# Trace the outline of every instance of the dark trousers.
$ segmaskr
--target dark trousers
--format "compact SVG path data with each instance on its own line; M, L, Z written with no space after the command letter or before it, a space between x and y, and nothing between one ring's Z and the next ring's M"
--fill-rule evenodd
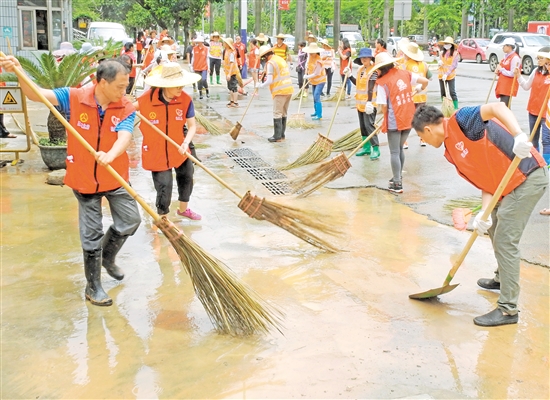
M137 78L133 77L130 77L129 79L129 83L126 89L126 94L131 94L132 89L134 85L135 79Z
M137 64L141 64L142 58L142 52L140 51L135 52L137 53L136 58L136 62Z
M330 92L332 84L332 79L333 73L331 69L332 68L325 68L326 76L327 77L326 86L327 87L326 94L327 96L330 95Z
M304 81L304 70L297 70L298 84L299 88L301 89L303 85Z
M217 77L221 76L220 75L221 59L218 59L210 58L210 76L212 77L214 73L214 69Z
M153 171L152 176L155 188L157 192L156 205L158 214L163 215L168 214L172 196L173 180L172 170L171 169L164 171ZM188 202L193 189L193 181L194 167L192 162L190 159L186 159L180 166L174 168L176 175L176 181L178 189L178 200L182 202Z
M449 93L453 101L458 101L458 98L456 93L455 84L455 80L454 78L446 81L447 84L449 89ZM439 81L440 85L440 89L441 97L445 97L446 95L444 83L444 81L440 79Z
M508 106L510 98L510 96L508 96L500 95L499 100L499 101L505 103L507 107Z
M372 114L367 114L358 110L359 123L362 137L363 137L363 140L371 134L375 129L375 120L377 112L376 107ZM369 141L372 146L379 146L379 140L378 135L374 135Z
M198 81L198 89L200 92L203 88L206 89L207 94L208 92L207 73L207 71L193 71L196 73L202 76L200 81Z

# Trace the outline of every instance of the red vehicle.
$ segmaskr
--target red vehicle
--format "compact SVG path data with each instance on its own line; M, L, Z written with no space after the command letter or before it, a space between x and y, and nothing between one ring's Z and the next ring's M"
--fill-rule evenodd
M475 38L468 38L461 41L458 48L459 57L459 61L468 60L474 60L478 63L486 62L486 58L485 51L491 39Z

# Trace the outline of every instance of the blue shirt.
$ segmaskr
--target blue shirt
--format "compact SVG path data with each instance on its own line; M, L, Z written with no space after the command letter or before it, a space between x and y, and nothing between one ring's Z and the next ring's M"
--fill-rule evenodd
M53 90L58 102L57 108L61 110L66 116L68 121L70 118L70 88L66 87L61 88L57 88ZM123 131L127 131L132 133L134 129L134 122L136 114L135 111L125 119L119 122L115 128L115 132ZM105 110L102 109L100 105L96 102L98 109L101 123L103 122L103 118L105 114Z
M470 106L468 107L464 107L457 111L455 115L456 120L460 128L464 134L467 138L473 141L479 140L483 138L485 134L485 130L488 125L488 121L484 121L481 116L480 111L481 106Z

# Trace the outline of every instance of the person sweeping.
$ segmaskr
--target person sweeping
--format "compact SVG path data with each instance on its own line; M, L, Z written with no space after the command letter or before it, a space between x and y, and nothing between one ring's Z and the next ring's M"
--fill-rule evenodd
M322 50L315 41L306 46L303 51L308 54L307 69L307 73L303 79L307 79L312 86L314 103L314 113L311 114L312 120L322 120L322 110L321 95L326 82L326 72L320 54Z
M438 44L442 49L440 53L440 59L438 63L439 67L439 71L438 75L440 86L440 93L442 98L446 97L446 86L448 86L448 90L453 102L455 110L458 109L458 98L456 92L455 84L456 70L458 65L459 57L457 46L452 37L448 36Z
M520 59L516 44L513 38L507 38L502 42L504 56L494 72L498 75L498 80L496 85L495 92L496 98L508 106L510 103L510 97L517 97L518 87L518 83L514 76L515 69L520 67L521 63L521 59Z
M474 220L474 228L480 236L488 232L492 243L497 264L497 269L493 278L478 280L477 284L484 289L500 290L496 308L488 313L474 318L474 324L482 326L495 326L518 323L518 301L520 289L520 260L519 243L532 211L548 186L548 173L543 158L533 147L527 135L523 133L513 113L501 102L472 107L463 107L446 120L439 109L432 106L421 106L414 115L413 126L420 137L432 146L438 148L444 145L446 159L455 166L461 176L482 191L482 210L487 208L505 173L515 156L522 159L503 192L501 200L494 208L487 221L482 220L483 211L479 212Z
M224 48L223 63L223 67L227 82L227 87L230 93L230 100L226 107L235 108L239 107L238 100L238 83L237 74L239 73L237 61L237 57L235 49L233 45L233 40L230 38L224 38L223 41Z
M171 138L180 145L179 149L169 143L157 133L147 124L140 124L140 129L143 135L142 150L142 165L145 170L151 171L155 189L157 193L156 202L157 212L161 217L169 214L172 195L174 170L177 185L179 205L176 214L192 220L200 220L201 216L188 207L193 188L193 181L194 169L193 164L185 154L188 150L193 154L194 147L192 140L196 132L195 112L193 102L190 96L182 90L184 86L199 81L202 76L184 71L177 62L169 62L156 67L144 81L152 87L142 94L137 100L136 107L145 118L158 127Z
M221 85L220 78L221 80L220 71L222 60L222 54L224 46L220 40L220 36L218 32L212 33L208 49L209 66L210 76L210 86L214 86L213 78L214 72L216 75L216 81L217 85Z
M373 99L376 95L376 80L378 76L376 71L370 74L373 67L373 62L374 56L371 48L361 48L357 57L355 58L354 63L360 65L360 67L357 72L357 78L350 76L349 79L356 87L356 107L358 114L360 129L363 140L371 134L375 129L375 120L377 112L376 103L373 103ZM370 155L371 160L379 159L380 156L378 135L374 135L371 139L364 144L362 150L357 152L355 156L360 156ZM343 73L348 75L351 71L347 66Z
M131 141L135 115L135 108L125 95L129 80L126 66L117 60L105 60L98 66L96 75L97 84L83 88L70 88L66 87L50 90L37 87L32 88L20 79L21 90L31 101L40 101L37 91L66 115L70 123L95 149L97 153L95 158L70 134L67 138L67 166L64 184L72 188L78 203L78 215L80 236L84 260L84 269L86 281L85 296L93 305L104 306L112 306L112 300L102 288L101 279L101 266L105 267L110 276L118 280L124 279L124 272L115 264L115 258L128 237L135 233L141 221L136 202L113 176L103 167L109 165L119 173L125 180L129 182L129 161L126 151ZM113 222L104 235L102 220L102 198L107 198L111 212ZM18 69L24 73L18 60L14 56L0 57L0 64L8 73Z
M274 54L274 49L268 46L262 46L260 49L260 59L266 58L266 77L264 82L259 87L269 86L273 100L273 111L274 135L267 140L270 142L279 142L285 140L285 134L287 119L287 113L294 90L290 76L290 71L286 60L281 57Z

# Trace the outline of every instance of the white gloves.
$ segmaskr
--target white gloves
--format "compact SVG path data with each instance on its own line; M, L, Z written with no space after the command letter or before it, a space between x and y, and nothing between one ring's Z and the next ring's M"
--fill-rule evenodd
M438 66L442 66L443 65L443 61L441 60L438 61Z
M365 112L367 114L372 114L374 111L374 107L371 101L366 103Z
M483 221L481 218L484 213L484 210L481 210L476 216L473 223L473 228L477 231L478 235L483 236L488 230L492 225L492 220L491 215L488 216L487 221Z
M422 84L417 84L414 88L414 92L417 94L421 92L422 92Z
M349 67L345 67L343 71L344 74L347 75L351 72L351 71Z
M442 76L442 80L445 81L447 80L447 74L445 74Z
M291 72L294 68L294 65L295 64L291 63L289 65L289 69Z
M521 159L528 157L531 157L531 150L533 146L531 142L529 142L526 133L521 132L514 137L514 141L513 150L514 154Z

